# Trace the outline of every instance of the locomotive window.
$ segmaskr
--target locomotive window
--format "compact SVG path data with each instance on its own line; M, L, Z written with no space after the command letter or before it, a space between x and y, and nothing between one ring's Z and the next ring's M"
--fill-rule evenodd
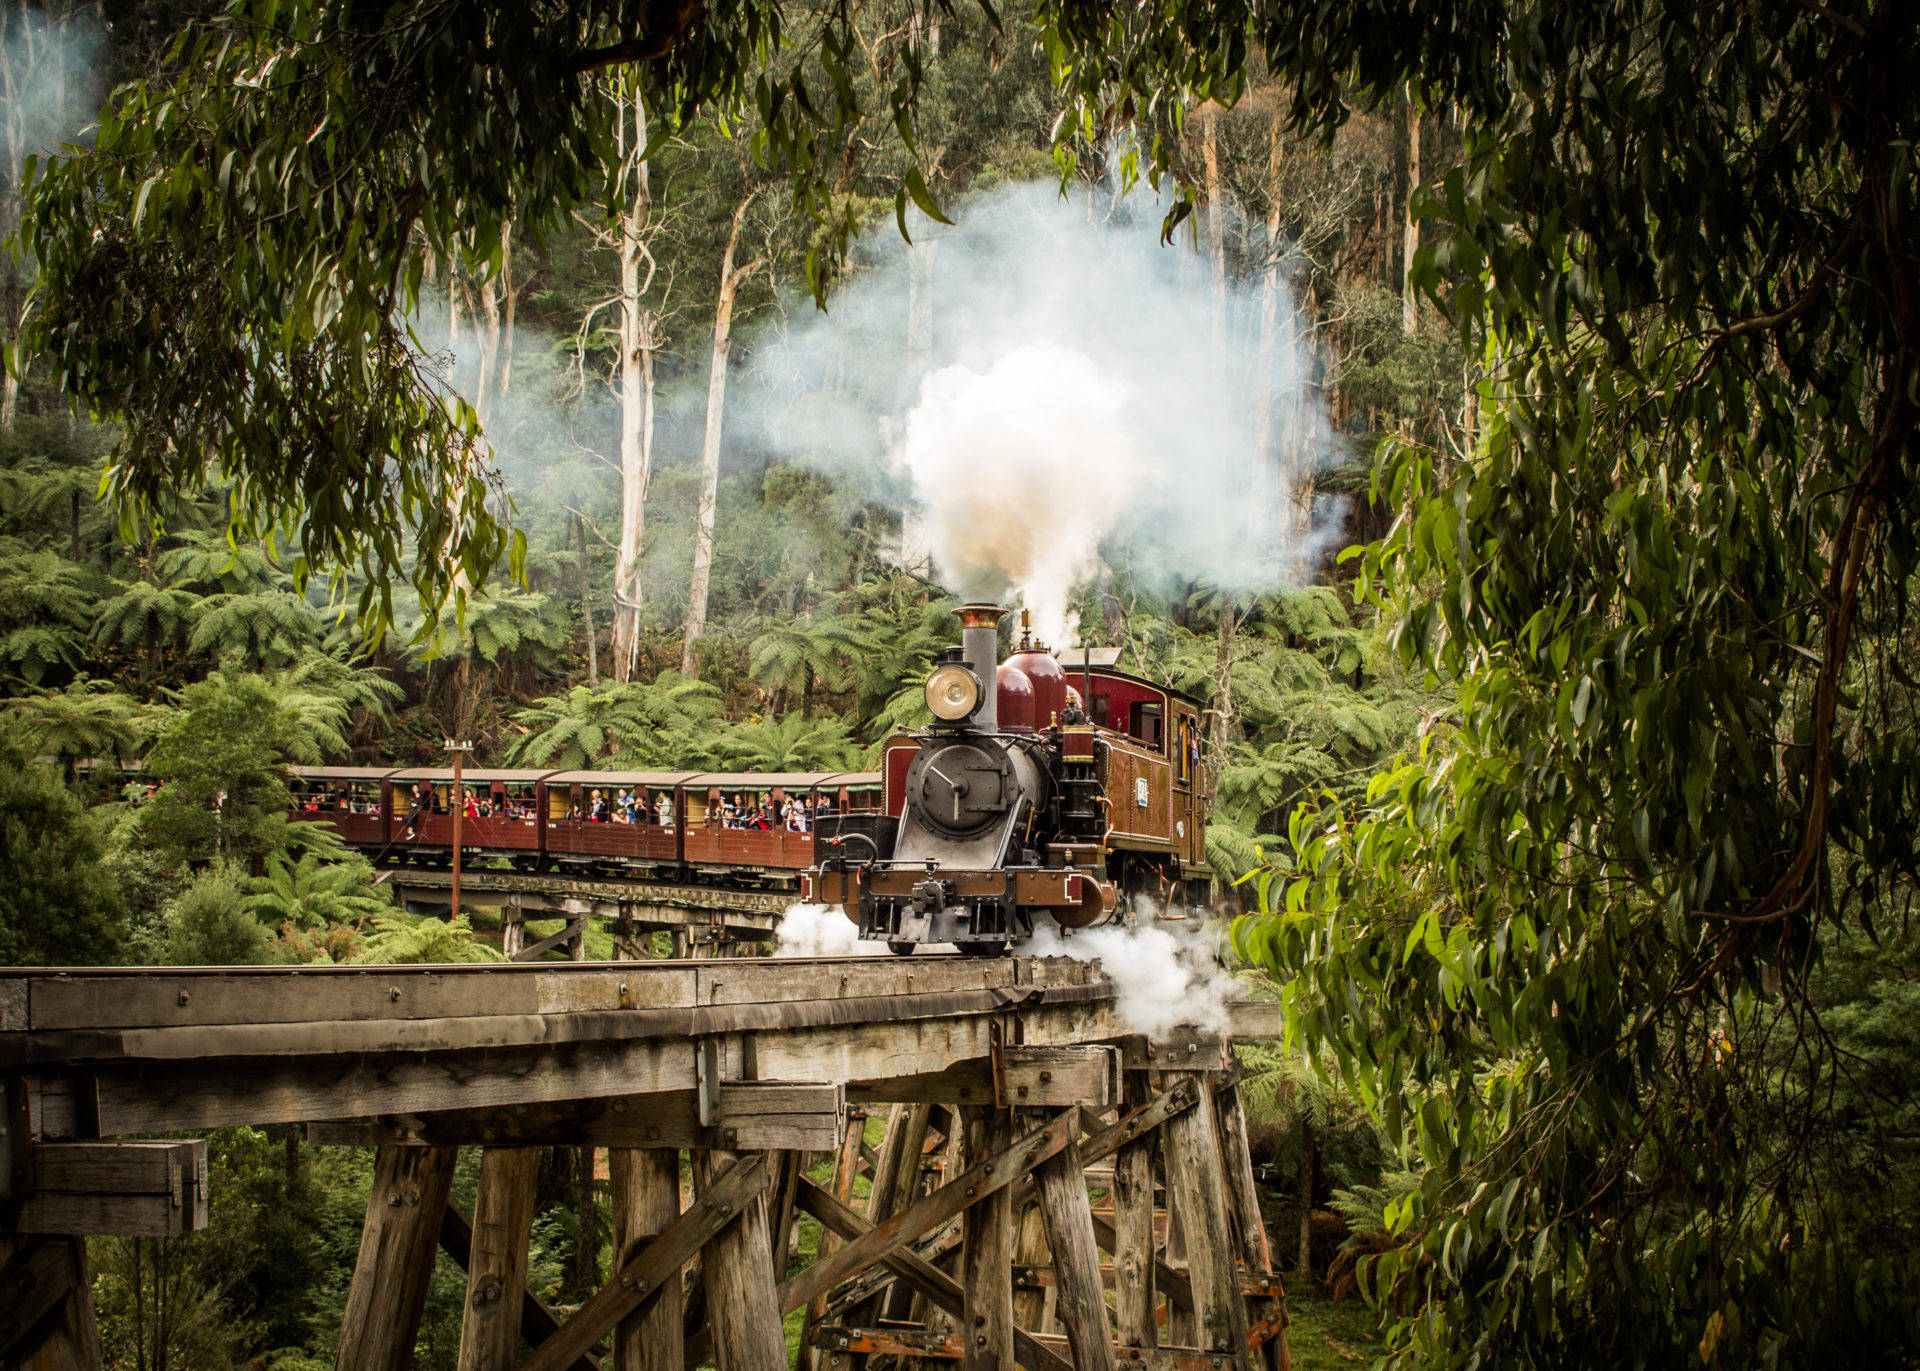
M1156 703L1136 702L1131 706L1128 731L1133 736L1156 750L1164 750L1163 721L1162 706Z
M1092 698L1092 705L1088 722L1101 726L1111 727L1110 721L1112 716L1111 703L1111 696L1106 694L1095 694Z

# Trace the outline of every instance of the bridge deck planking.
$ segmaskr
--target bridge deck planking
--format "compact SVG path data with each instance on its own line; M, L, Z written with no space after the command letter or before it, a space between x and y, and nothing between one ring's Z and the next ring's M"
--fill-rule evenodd
M1234 1090L1224 1039L1188 1030L1148 1044L1120 1018L1113 985L1086 963L1052 959L858 958L401 967L73 969L0 973L0 1075L17 1084L14 1147L32 1158L58 1159L59 1140L201 1130L232 1123L307 1122L312 1141L383 1144L379 1156L450 1154L455 1146L688 1148L699 1166L762 1150L848 1153L850 1097L954 1106L976 1098L1014 1101L1022 1084L1067 1139L1095 1130L1047 1192L1056 1222L1069 1209L1092 1230L1054 1254L1080 1293L1075 1365L1115 1365L1106 1340L1098 1240L1106 1231L1088 1208L1080 1162L1103 1160L1133 1130L1159 1129L1199 1089ZM703 1241L709 1275L737 1285L751 1278L768 1294L786 1270L785 1245L758 1231L733 1243ZM1248 1339L1233 1290L1222 1350L1174 1349L1182 1364L1250 1369L1275 1325ZM1159 1070L1160 1096L1103 1131L1095 1114ZM114 1211L68 1219L84 1231L135 1232L134 1196L108 1196ZM1225 1271L1236 1261L1224 1224L1196 1231ZM1270 1024L1271 1006L1240 1006L1233 1017L1256 1035ZM384 1288L396 1275L364 1259L353 1288ZM408 1341L417 1310L395 1308L397 1347ZM373 1196L368 1232L404 1197ZM739 1359L741 1330L721 1320L713 1330ZM124 1142L81 1142L117 1163ZM1037 1159L1022 1152L996 1161L1029 1172ZM468 1309L463 1339L487 1322L477 1305ZM515 1202L531 1203L531 1180L520 1179ZM1016 1181L1015 1207L1036 1184ZM992 1360L1006 1365L1014 1349L1001 1345ZM1050 1365L1067 1344L1047 1341Z
M1120 1040L1130 1035L1114 1009L1112 985L1085 964L1064 959L862 958L520 966L48 970L7 974L0 987L26 988L28 1029L0 1033L0 1065L22 1073L33 1098L41 1138L109 1137L250 1123L301 1122L686 1090L696 1087L698 1042L718 1042L721 1079L862 1084L929 1076L991 1057L996 1030L1034 1047ZM69 1027L116 1017L125 1027Z
M830 998L1087 983L1085 965L1061 959L968 958L950 955L921 957L777 958L395 966L151 968L61 968L0 971L0 1028L38 1032L81 1030L564 1013Z

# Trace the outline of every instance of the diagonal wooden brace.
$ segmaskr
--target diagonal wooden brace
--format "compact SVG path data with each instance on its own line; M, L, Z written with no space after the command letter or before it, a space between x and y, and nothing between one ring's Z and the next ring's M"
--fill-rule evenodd
M898 1212L829 1257L810 1266L780 1288L782 1313L796 1309L981 1199L1019 1179L1062 1150L1079 1134L1079 1111L1071 1110L1017 1141L1011 1148L973 1167L948 1184Z
M920 1255L904 1248L885 1254L880 1260L891 1266L932 1301L955 1315L964 1315L964 1292L958 1282ZM851 1243L874 1230L866 1220L812 1181L801 1178L795 1201L830 1231ZM1032 1371L1071 1371L1070 1364L1017 1327L1014 1332L1017 1361Z
M641 1311L657 1297L666 1281L677 1280L684 1264L760 1195L768 1180L764 1154L752 1153L731 1164L692 1206L616 1272L605 1287L586 1302L520 1364L519 1371L564 1371L595 1347L622 1319Z

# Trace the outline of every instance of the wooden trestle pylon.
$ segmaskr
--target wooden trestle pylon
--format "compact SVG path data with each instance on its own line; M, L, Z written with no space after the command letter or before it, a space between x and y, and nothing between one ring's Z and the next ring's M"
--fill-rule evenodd
M83 1239L85 1233L178 1234L206 1223L205 1143L122 1141L138 1133L305 1120L313 1143L375 1146L374 1179L337 1349L341 1371L401 1371L410 1366L430 1275L442 1250L468 1273L457 1367L476 1371L785 1371L789 1323L799 1331L799 1371L919 1371L1024 1367L1034 1371L1285 1371L1287 1314L1259 1207L1233 1057L1217 1033L1152 1044L1125 1031L1108 984L1080 963L933 958L582 963L577 940L569 962L497 967L0 972L0 1080L8 1097L0 1151L0 1365L82 1371L99 1365ZM539 1148L605 1152L611 1275L573 1310L547 1306L525 1285ZM471 1221L449 1202L460 1147L480 1149L480 1181ZM789 1262L799 1215L822 1231L812 1263ZM588 1188L580 1220L597 1231L600 1197ZM1236 1022L1263 1032L1272 1019L1235 1007Z

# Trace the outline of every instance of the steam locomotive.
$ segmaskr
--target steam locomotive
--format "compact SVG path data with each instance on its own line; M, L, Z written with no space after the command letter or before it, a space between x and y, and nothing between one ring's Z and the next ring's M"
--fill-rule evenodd
M1213 893L1203 845L1207 802L1201 783L1199 710L1193 698L1094 662L1091 651L1081 650L1075 689L1060 661L1024 632L1015 654L998 662L1000 606L962 605L962 640L931 672L924 688L934 725L894 736L883 748L884 822L824 839L816 850L830 851L801 880L813 900L842 906L866 939L883 941L902 955L925 943L948 943L975 955L999 954L1049 920L1067 929L1127 920L1143 901L1172 916L1206 908Z

